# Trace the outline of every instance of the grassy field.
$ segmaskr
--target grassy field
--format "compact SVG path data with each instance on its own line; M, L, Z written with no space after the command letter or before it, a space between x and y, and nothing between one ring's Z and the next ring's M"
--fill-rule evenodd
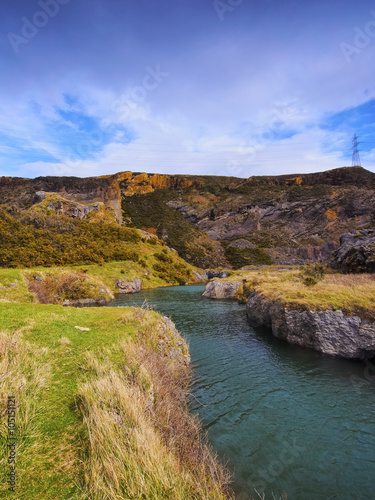
M292 308L304 310L310 309L314 311L330 309L335 310L341 310L347 315L357 315L362 318L371 321L375 321L375 276L368 274L349 275L333 274L327 274L313 286L304 285L300 270L282 271L273 269L263 270L236 273L236 279L246 280L239 292L239 298L245 300L251 290L257 290L262 296L272 300L278 300ZM233 280L235 276L232 276L229 280Z
M0 307L0 385L1 407L0 498L13 498L18 500L79 499L123 499L128 498L223 499L228 476L215 460L207 446L199 438L199 422L187 413L185 392L190 369L182 363L172 362L160 348L160 341L165 338L168 325L157 313L137 308L100 308L78 309L53 305L2 303ZM15 395L17 402L17 488L15 494L7 491L7 420L4 413L9 395ZM174 339L172 334L166 346L173 347Z

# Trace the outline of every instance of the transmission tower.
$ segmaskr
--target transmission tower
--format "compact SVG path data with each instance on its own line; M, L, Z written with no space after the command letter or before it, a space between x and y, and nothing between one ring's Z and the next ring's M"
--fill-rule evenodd
M358 145L360 144L358 141L358 137L355 133L354 136L352 140L353 144L352 149L353 153L352 154L352 166L361 166L361 162L359 152Z

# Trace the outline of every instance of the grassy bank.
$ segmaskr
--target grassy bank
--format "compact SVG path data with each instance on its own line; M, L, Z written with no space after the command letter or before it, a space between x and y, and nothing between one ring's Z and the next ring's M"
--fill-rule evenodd
M228 477L200 437L199 422L186 411L186 396L189 368L183 361L187 346L171 331L171 325L155 312L137 308L101 308L79 309L51 305L4 303L0 306L0 378L1 414L0 497L20 500L75 499L122 499L126 498L223 499ZM4 414L8 395L15 395L17 400L17 491L12 494L7 490L7 422ZM171 347L182 349L182 356L173 359Z
M137 278L142 279L142 289L147 289L165 286L169 286L195 282L194 268L180 259L176 253L164 247L155 251L155 247L150 245L153 251L145 255L140 263L130 261L116 262L78 266L51 267L51 268L38 267L23 269L8 269L0 268L0 302L35 302L35 297L29 290L29 286L37 275L44 280L70 273L79 277L84 275L95 287L94 292L102 287L108 288L113 293L118 293L118 288L115 283L120 279L125 279L131 281Z
M251 290L255 290L268 300L277 300L291 308L302 310L311 310L316 311L329 309L334 310L341 310L347 315L357 315L362 318L371 321L375 321L375 276L365 274L355 275L327 274L313 286L306 286L299 270L283 271L271 269L267 270L263 269L258 271L240 272L236 273L236 277L232 276L229 280L238 279L244 281L238 295L239 300L246 300Z

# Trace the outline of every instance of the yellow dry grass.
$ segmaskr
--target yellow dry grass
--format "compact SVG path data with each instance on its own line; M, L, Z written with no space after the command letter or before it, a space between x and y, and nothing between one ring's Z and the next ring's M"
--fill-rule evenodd
M188 368L177 363L168 365L158 352L152 353L141 345L123 341L118 347L126 362L121 366L115 365L106 357L100 359L87 351L84 364L88 374L88 380L79 387L77 403L82 413L85 432L83 447L84 482L82 495L96 500L134 498L156 499L171 498L177 500L202 499L225 499L224 492L229 479L223 468L219 465L206 444L201 440L198 420L189 414L186 407L186 395L181 386L181 376L186 377Z
M240 278L246 280L242 289L242 293L248 293L253 289L257 290L261 295L271 300L277 300L296 308L314 310L314 311L330 309L335 310L341 310L348 315L356 315L371 321L375 321L375 276L368 274L349 275L333 274L328 274L314 286L306 286L300 278L300 273L297 269L293 271L255 271L247 273L241 273Z

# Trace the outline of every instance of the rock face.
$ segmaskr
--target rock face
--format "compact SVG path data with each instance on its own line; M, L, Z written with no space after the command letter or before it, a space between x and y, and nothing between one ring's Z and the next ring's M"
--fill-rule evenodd
M241 285L241 282L233 281L222 282L220 281L210 281L206 286L203 296L208 298L215 299L222 299L233 298L237 293Z
M79 308L84 307L103 306L107 304L110 300L106 298L87 298L85 299L70 299L64 300L63 305L63 306L68 307L75 307Z
M160 352L171 360L179 362L187 366L190 364L190 357L185 340L182 338L175 325L169 318L164 316L159 324L157 328L158 332L158 345Z
M141 291L142 284L142 280L137 278L132 281L130 281L125 278L126 279L119 279L116 283L117 288L118 286L119 292L120 293L128 294L131 293L136 293Z
M332 268L341 270L344 273L375 272L375 229L368 230L354 231L342 235L340 239L340 247L334 253L330 264Z
M248 299L246 310L249 321L252 326L265 326L271 329L274 336L300 346L312 348L326 354L352 359L367 359L375 356L375 324L367 322L356 316L352 317L346 317L341 310L335 311L327 310L318 312L289 310L279 302L272 302L260 297L257 291L252 291Z

